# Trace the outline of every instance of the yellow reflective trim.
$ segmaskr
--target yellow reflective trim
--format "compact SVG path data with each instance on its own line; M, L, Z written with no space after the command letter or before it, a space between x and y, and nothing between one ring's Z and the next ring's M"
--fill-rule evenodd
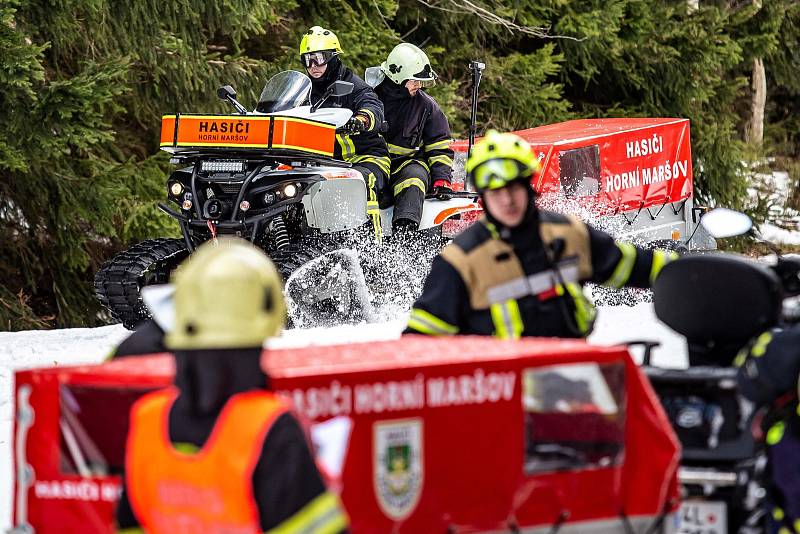
M387 142L387 146L391 154L400 155L409 155L414 154L417 150L414 148L410 148L392 144Z
M746 360L748 355L748 351L746 347L741 349L740 349L733 361L733 367L740 367L744 364Z
M348 135L342 134L336 134L336 139L340 146L342 151L342 156L344 160L349 161L355 154L355 147L352 141Z
M780 442L784 436L785 430L785 424L783 421L779 421L779 422L770 427L766 435L766 443L769 445L774 445Z
M793 525L794 527L795 532L800 532L800 519L796 519L798 520L795 520Z
M453 159L446 155L438 155L428 159L429 165L432 166L435 164L442 164L452 168L453 164Z
M278 526L268 531L267 534L333 534L339 532L348 526L348 519L344 512L338 497L330 492L325 492L308 503L298 512Z
M419 308L412 308L407 326L422 333L433 335L450 335L458 333L459 328L446 322L427 311Z
M782 527L778 530L778 534L794 534L786 527Z
M331 156L335 153L331 150L323 150L313 149L299 145L279 144L273 144L271 148L281 148L286 149L303 151L318 154L329 156ZM256 146L254 145L243 145L230 145L233 146ZM220 144L216 146L228 146ZM190 145L196 144L195 142Z
M772 339L772 333L768 331L763 333L757 338L756 342L750 352L754 357L760 357L764 355L766 351L768 345Z
M604 285L616 288L621 288L629 279L635 263L637 253L635 248L631 243L616 242L616 244L622 255L622 256L610 278L602 284Z
M495 329L495 336L502 339L520 339L524 326L517 301L514 299L510 299L504 302L490 305L490 311Z
M183 454L190 455L197 454L200 448L195 445L191 443L185 442L177 442L172 444L172 447L177 451Z
M415 159L408 159L399 165L392 173L394 175L398 174L402 169L411 164L414 163L421 165L425 170L429 172L430 170L429 166L423 161Z
M650 280L651 286L655 281L655 280L665 265L678 257L677 253L660 250L654 250L650 274Z
M368 192L367 209L367 213L372 222L376 242L381 243L383 236L383 232L381 224L379 204L377 197L376 186L376 178L374 173L370 172L367 178Z
M783 510L779 507L775 507L772 511L772 515L775 520L780 521L784 519L785 515Z
M322 122L310 119L288 116L279 115L275 115L274 118L282 120L288 122L297 122L322 127L329 129L336 129L336 126L332 124L326 122ZM247 117L250 119L250 116Z
M377 166L388 176L390 172L390 168L391 162L390 158L385 156L363 155L355 156L349 160L350 163L355 164L365 162L373 164Z
M495 239L499 239L499 232L494 224L490 222L487 220L483 220L482 222L489 232L492 238Z
M248 121L269 121L274 117L268 116L260 116L246 115L248 116L221 114L216 115L200 114L193 114L181 113L179 118L196 119L206 119L210 120L217 119L227 119L241 121L245 120ZM173 115L169 117L176 117Z
M438 141L428 145L423 146L425 151L428 152L445 148L449 148L450 143L453 142L449 139Z
M370 126L367 130L367 131L371 131L375 129L377 122L375 118L375 116L369 109L363 108L358 111L358 112L362 113L368 116L370 120Z
M597 312L595 307L586 297L580 285L575 283L568 283L566 288L572 298L575 305L575 314L576 324L579 330L584 337L588 336L591 332L596 318Z
M395 185L393 189L393 194L396 198L401 192L410 187L418 187L424 195L426 191L426 186L424 181L418 177L412 177L399 182Z

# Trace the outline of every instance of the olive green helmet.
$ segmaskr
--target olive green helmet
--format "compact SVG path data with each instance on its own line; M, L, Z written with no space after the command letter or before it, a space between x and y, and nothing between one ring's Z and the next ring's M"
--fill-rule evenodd
M386 60L381 65L381 70L390 80L396 84L401 85L407 80L419 80L425 88L434 85L437 77L426 54L421 49L410 43L400 43L389 54Z
M540 165L529 144L523 138L511 133L500 133L494 130L489 130L485 136L473 146L471 154L465 167L468 177L477 192L482 193L487 190L501 188L516 180L523 180L530 181L532 175L540 169Z
M259 347L268 338L279 334L285 325L286 307L282 291L282 279L272 261L259 249L247 241L230 237L223 237L214 242L204 243L173 275L174 293L174 328L165 335L165 345L172 350L217 349Z

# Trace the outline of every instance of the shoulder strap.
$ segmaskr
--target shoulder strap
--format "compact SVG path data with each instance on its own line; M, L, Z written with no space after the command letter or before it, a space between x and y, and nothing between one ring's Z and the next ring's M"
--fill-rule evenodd
M578 259L579 280L586 280L591 278L593 273L590 242L588 229L583 222L571 215L567 215L563 221L543 217L540 223L540 232L542 239L546 246L551 247L556 240L563 240L564 248L559 260L574 258Z

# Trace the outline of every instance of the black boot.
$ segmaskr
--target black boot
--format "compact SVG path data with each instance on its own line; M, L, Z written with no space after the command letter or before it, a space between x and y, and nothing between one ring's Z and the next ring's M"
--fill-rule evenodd
M417 231L418 229L418 222L411 219L403 218L399 218L392 221L393 236L407 236Z

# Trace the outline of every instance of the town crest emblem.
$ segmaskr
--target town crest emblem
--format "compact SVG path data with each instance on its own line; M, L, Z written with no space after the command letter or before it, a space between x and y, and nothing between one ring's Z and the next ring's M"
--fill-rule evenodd
M373 456L374 484L377 500L381 508L387 516L395 520L404 519L410 515L420 498L424 475L423 448L423 427L421 418L385 422L378 422L374 424Z

